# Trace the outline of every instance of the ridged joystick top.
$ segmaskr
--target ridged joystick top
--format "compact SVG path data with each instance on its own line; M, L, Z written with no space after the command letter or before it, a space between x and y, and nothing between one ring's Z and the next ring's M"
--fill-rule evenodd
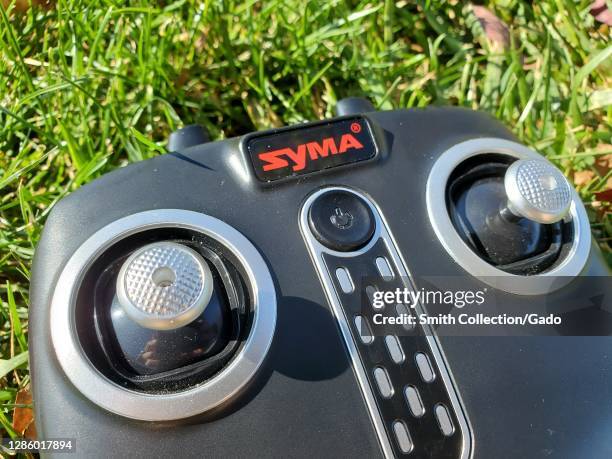
M173 242L157 242L145 246L132 253L121 267L117 281L117 298L125 313L138 324L146 328L160 330L171 330L187 325L201 315L211 299L213 287L213 279L211 271L207 263L199 254L189 247Z
M531 159L527 160L519 160L513 163L506 172L504 180L504 185L508 200L508 208L513 214L544 224L550 224L561 220L567 215L572 199L570 184L561 172L551 164L544 160Z

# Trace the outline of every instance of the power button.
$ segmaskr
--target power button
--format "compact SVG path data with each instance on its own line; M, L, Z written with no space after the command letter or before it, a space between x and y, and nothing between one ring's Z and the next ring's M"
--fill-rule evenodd
M367 244L371 239L375 230L375 220L372 211L367 203L360 197L347 191L333 190L322 194L314 201L309 210L308 221L310 229L317 240L330 249L344 252L357 250Z

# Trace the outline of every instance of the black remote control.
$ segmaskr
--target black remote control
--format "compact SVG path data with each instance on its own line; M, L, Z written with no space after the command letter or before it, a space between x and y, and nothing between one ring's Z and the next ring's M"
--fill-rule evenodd
M167 154L114 171L72 193L56 205L49 216L35 258L31 288L31 367L38 431L41 438L74 438L79 457L141 456L146 457L428 457L435 458L572 456L609 457L612 450L604 428L612 417L610 339L606 336L507 336L455 336L416 321L378 331L379 317L408 317L427 310L427 305L377 304L381 292L426 291L422 278L461 278L462 290L494 294L497 303L519 312L540 301L550 302L575 296L581 279L594 277L607 284L610 272L592 239L584 205L560 172L539 154L521 144L498 122L482 113L452 107L378 112L364 99L346 99L339 103L338 117L210 143L202 129L192 126L171 135ZM602 329L600 316L578 311L582 325Z

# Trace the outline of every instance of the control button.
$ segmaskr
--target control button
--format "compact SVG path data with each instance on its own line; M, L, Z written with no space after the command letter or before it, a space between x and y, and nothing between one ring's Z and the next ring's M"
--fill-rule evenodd
M374 296L375 294L378 290L375 286L367 286L366 289L366 293L370 302L370 303L374 309L381 309L384 307L384 303L380 304L381 305L376 305Z
M411 452L414 446L406 425L401 421L395 421L393 424L393 430L399 447L402 452L403 453L407 454Z
M428 383L432 382L435 378L435 374L428 357L426 354L420 352L415 355L415 360L419 371L423 381Z
M450 436L455 432L454 426L447 408L444 404L438 403L434 408L434 413L441 431L445 436Z
M380 274L385 281L389 281L393 279L394 275L392 270L386 258L382 257L377 257L375 261L378 270Z
M393 395L394 391L393 387L390 380L387 372L384 368L380 367L376 367L373 372L376 383L378 386L379 391L383 398L389 398Z
M409 309L406 305L402 303L398 303L397 305L396 303L396 311L397 315L401 317L403 315L411 315ZM409 331L414 329L415 327L415 323L417 322L411 323L407 322L402 324L403 328Z
M199 254L189 247L173 242L157 242L142 247L129 256L120 269L116 283L118 302L129 317L144 328L159 330L171 330L185 326L200 316L211 299L213 287L213 276L207 263Z
M362 198L348 191L334 190L322 194L314 201L309 210L308 221L310 229L317 240L330 249L344 252L357 250L367 244L371 239L375 230L375 220L371 208Z
M361 97L349 97L341 99L337 102L336 107L336 116L344 116L353 114L357 114L375 111L375 108L369 100L365 98Z
M361 340L365 344L370 344L374 341L374 337L367 321L367 320L360 315L356 315L354 319L355 325Z
M405 360L405 356L399 341L397 337L392 335L387 335L385 338L385 343L388 351L393 361L397 364L401 363Z
M175 152L181 150L211 141L209 136L202 126L198 125L189 125L171 133L170 137L169 137L167 149L171 152Z
M349 273L345 268L340 267L336 269L336 276L339 282L341 288L344 293L348 294L354 291L354 286Z
M406 386L404 393L409 408L411 413L414 417L421 417L425 414L425 409L418 390L415 386Z

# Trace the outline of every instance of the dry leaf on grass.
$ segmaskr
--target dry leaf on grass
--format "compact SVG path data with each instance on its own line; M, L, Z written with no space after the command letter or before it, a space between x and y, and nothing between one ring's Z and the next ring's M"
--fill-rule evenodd
M50 8L54 5L55 1L53 0L17 0L15 3L15 10L19 12L24 12L28 10L32 6L39 6L45 8ZM8 8L12 2L12 0L0 0L0 2L5 10Z
M606 176L611 169L612 171L612 154L597 156L595 160L595 166L598 172L602 176Z
M597 201L604 202L612 202L612 188L609 188L603 191L594 193L594 195ZM611 183L608 183L608 185L612 185Z
M598 21L607 25L612 26L612 11L608 7L605 0L595 0L591 5L590 12L594 17Z
M586 185L594 178L595 174L594 172L589 170L584 170L586 171L580 171L574 172L573 179L574 185L577 187L584 186Z
M509 48L510 43L510 34L508 28L504 22L500 20L497 16L485 7L474 5L472 8L475 16L478 20L492 46L501 50Z
M15 401L15 405L19 405L14 409L13 416L13 422L12 427L18 434L28 439L36 439L36 430L34 420L33 411L31 407L32 403L32 395L28 387L18 392Z

